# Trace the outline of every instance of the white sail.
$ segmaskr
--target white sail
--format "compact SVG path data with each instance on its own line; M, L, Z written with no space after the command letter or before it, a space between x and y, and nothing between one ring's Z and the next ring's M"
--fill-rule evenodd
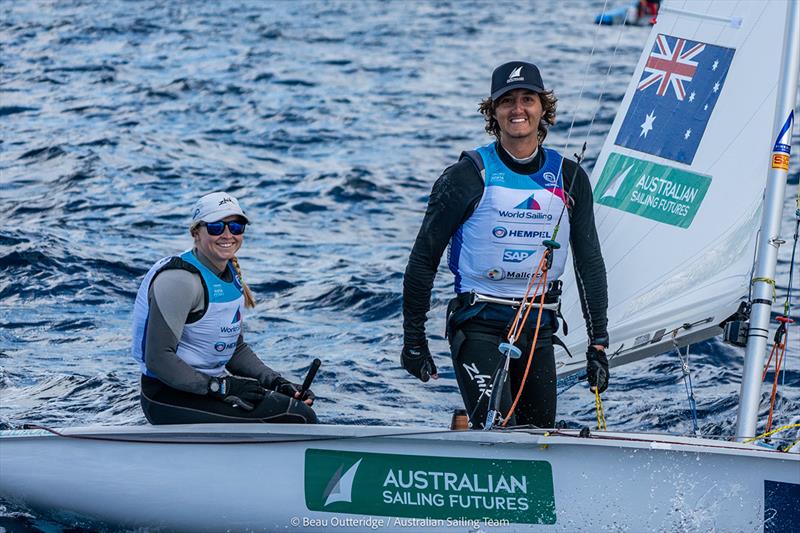
M724 0L707 2L679 1L663 5L592 174L596 220L608 276L610 353L617 353L611 364L619 364L671 349L674 330L681 345L720 334L719 323L734 313L748 291L773 132L772 128L788 4L784 1L755 1L733 2ZM571 330L565 341L573 354L582 354L587 342L574 274L570 268L564 276L563 312ZM560 376L583 368L583 357L568 359L563 352L558 355Z

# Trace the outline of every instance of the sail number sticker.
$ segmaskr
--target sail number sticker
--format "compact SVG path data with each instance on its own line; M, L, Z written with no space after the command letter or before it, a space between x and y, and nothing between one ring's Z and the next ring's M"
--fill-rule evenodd
M554 524L556 520L552 467L548 461L487 459L351 452L316 449L306 449L304 479L306 505L309 510L322 512L447 520L501 520L507 523Z
M615 153L611 153L604 167L594 193L595 201L600 204L660 222L687 229L695 217L711 184L711 177Z
M771 168L788 171L791 151L791 136L793 128L794 116L794 111L791 110L777 137L771 158Z
M773 169L780 169L788 171L789 169L789 162L790 158L788 154L778 153L772 155L772 165L771 165Z

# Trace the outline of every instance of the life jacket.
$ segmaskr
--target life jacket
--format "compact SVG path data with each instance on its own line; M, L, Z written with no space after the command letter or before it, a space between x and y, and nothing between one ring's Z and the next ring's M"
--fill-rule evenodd
M494 142L465 153L460 158L469 157L481 172L484 179L484 192L473 214L460 226L451 239L448 254L449 267L455 276L455 293L475 292L498 297L520 298L524 296L531 275L536 268L546 247L541 242L553 238L553 231L566 202L562 172L562 156L556 151L542 147L545 161L541 168L531 176L515 173L503 163ZM562 216L557 240L562 246L553 252L553 261L548 273L548 281L555 281L564 271L569 240L569 216Z
M203 311L190 314L184 327L176 351L177 356L196 370L211 376L222 376L225 372L225 366L233 355L243 324L242 309L244 305L243 287L231 262L226 267L231 270L232 281L227 283L199 261L190 249L177 257L164 258L155 263L145 276L137 292L133 316L133 339L131 353L143 373L151 377L158 377L148 370L145 363L147 323L149 315L148 295L151 283L157 274L168 269L182 269L200 275L205 295L205 307Z

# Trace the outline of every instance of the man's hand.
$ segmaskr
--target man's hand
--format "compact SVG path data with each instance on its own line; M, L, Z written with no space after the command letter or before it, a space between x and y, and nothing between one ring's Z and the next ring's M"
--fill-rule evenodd
M266 391L257 380L235 376L227 376L222 378L212 378L209 384L209 395L221 401L243 409L247 411L252 411L255 407L254 403L260 402L266 396Z
M314 404L315 396L314 394L309 388L301 393L300 386L292 383L282 377L278 377L273 383L274 390L279 393L301 401L310 406Z
M405 344L401 354L401 365L412 375L424 382L428 382L431 377L438 380L438 372L432 357L428 348L427 343L416 345Z
M590 345L586 352L587 364L586 369L588 382L590 386L590 390L594 392L596 390L602 393L607 389L609 381L609 369L608 360L602 346Z

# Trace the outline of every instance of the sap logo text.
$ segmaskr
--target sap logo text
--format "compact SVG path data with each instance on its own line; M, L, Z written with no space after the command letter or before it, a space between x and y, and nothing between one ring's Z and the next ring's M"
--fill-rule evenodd
M551 238L550 232L533 230L518 230L514 229L508 230L506 228L496 227L493 231L493 235L498 238L511 237L530 239L534 239L538 238L547 239ZM497 232L498 228L502 230L502 232Z
M503 253L503 262L509 262L518 263L522 262L535 254L535 250L513 249L505 249Z
M224 197L218 204L218 206L222 206L228 203L233 203L233 200L229 197Z

